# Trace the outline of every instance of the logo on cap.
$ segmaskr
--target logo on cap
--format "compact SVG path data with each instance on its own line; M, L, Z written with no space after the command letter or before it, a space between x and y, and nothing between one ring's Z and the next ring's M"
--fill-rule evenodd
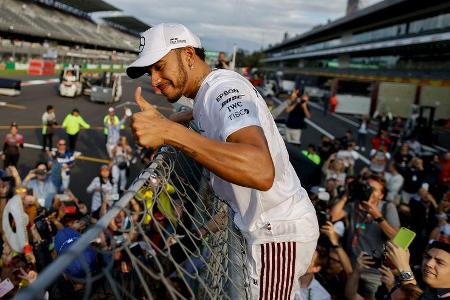
M142 36L141 35L140 40L139 52L140 54L143 50L145 46L145 38L146 37Z
M170 44L175 44L186 43L186 40L180 40L177 38L171 38L170 40Z

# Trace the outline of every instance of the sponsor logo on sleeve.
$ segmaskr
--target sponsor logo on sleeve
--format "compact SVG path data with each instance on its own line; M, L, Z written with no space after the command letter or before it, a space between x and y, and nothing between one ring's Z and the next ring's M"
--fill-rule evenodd
M242 107L242 102L238 101L238 102L231 103L230 105L226 107L228 110L228 112L231 112L240 107Z
M244 115L246 115L250 113L250 110L248 109L242 109L240 110L232 113L227 117L231 120L233 120L240 117Z
M245 96L246 95L239 94L241 95L236 95L229 98L225 100L221 103L221 107L220 110L221 110L229 103L236 100L243 99L241 98Z
M239 93L239 90L235 88L231 88L229 89L224 91L217 96L216 99L217 102L220 102L224 96L226 96L230 94L237 93Z

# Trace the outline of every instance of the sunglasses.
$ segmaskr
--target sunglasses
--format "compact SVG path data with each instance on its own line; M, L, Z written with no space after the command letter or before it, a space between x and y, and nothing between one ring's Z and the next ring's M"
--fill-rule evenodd
M59 143L58 146L65 146L67 144L63 143Z

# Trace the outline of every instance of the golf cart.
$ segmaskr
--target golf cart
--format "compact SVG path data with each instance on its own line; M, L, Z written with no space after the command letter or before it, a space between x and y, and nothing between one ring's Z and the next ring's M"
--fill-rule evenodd
M80 78L80 72L79 68L70 67L66 67L68 68L65 68L60 79L59 92L60 95L66 97L75 97L81 95L82 90L82 86Z
M98 83L92 85L91 90L90 96L90 100L94 102L99 102L107 104L108 103L112 103L120 101L122 94L121 74L109 72L105 72Z

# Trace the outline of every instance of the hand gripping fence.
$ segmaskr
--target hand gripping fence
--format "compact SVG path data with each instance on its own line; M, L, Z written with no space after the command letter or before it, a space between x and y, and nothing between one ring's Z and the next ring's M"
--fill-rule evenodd
M249 283L246 259L246 246L245 241L232 222L232 211L226 203L215 196L209 185L208 172L183 154L169 146L163 146L150 165L141 172L124 195L108 208L106 199L102 208L105 212L98 222L81 235L77 241L42 271L33 283L20 291L16 299L44 299L46 292L58 299L63 299L67 290L60 288L70 284L81 299L249 299ZM66 271L74 265L81 266L84 276L75 278ZM94 253L94 259L85 253Z

